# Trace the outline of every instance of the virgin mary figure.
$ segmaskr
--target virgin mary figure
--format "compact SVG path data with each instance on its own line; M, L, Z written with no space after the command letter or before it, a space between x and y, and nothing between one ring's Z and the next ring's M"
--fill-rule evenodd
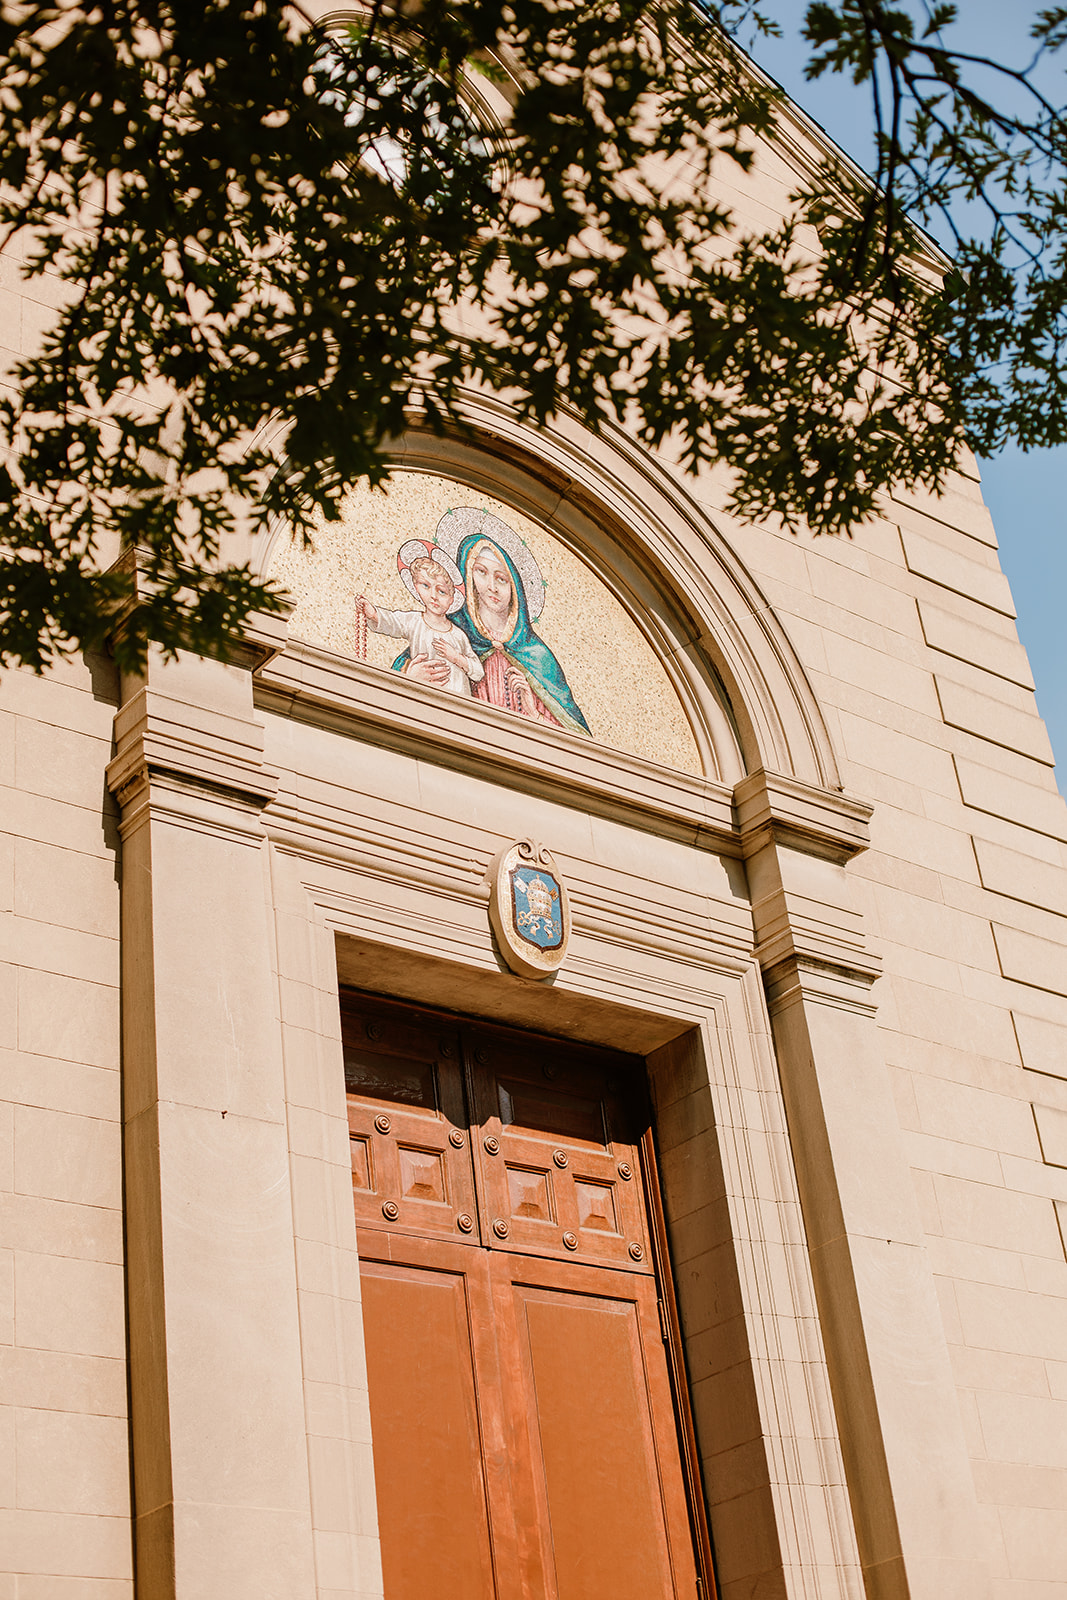
M466 600L451 620L466 633L484 669L484 678L471 688L474 697L524 716L589 736L590 728L572 693L556 656L535 631L533 625L544 605L544 581L527 546L511 528L490 513L470 506L448 511L438 524L436 543L453 557L463 580Z

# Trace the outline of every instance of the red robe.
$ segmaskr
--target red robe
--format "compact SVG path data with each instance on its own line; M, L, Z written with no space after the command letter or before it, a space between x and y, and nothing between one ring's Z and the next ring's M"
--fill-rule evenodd
M521 715L529 714L520 709L508 684L507 677L509 671L516 672L521 671L509 663L502 649L498 646L481 660L486 675L471 689L474 697ZM562 728L562 723L549 711L526 678L527 685L535 703L537 719Z

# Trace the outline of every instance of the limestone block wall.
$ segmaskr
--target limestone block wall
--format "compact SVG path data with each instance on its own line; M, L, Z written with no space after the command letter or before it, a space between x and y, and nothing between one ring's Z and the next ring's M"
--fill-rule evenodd
M921 1212L980 1503L987 1508L985 1559L1002 1600L1053 1600L1067 1584L1067 810L1056 784L1053 761L975 463L967 462L936 500L921 492L884 496L880 517L848 539L794 537L776 528L740 526L724 515L725 479L709 472L694 491L755 577L802 659L833 736L845 789L873 801L872 848L851 864L872 938L884 955L884 976L874 988L885 1059ZM821 137L799 110L781 141L746 175L725 160L718 173L723 196L743 225L770 226L802 179Z
M1059 1600L1067 1578L1067 817L976 472L962 471L940 500L901 494L851 540L819 540L730 522L718 474L683 487L729 539L800 656L829 727L846 792L874 803L870 848L846 868L885 970L874 990L882 1058L863 1069L892 1088L896 1122L885 1148L905 1150L922 1237L870 1238L870 1261L905 1255L917 1282L932 1273L978 1500L984 1511L974 1563L990 1576L994 1600ZM106 660L66 664L43 679L7 673L0 682L0 1061L0 1600L117 1600L132 1593L123 1239L117 817L106 784L119 690ZM358 1583L373 1584L372 1506L338 1490L336 1410L349 1403L348 1374L316 1364L316 1303L332 1261L297 1251L307 1409L319 1405L308 1451L319 1592L357 1587L337 1550L358 1538ZM304 1027L297 991L281 996L295 1174L319 1155L299 1112L313 1106L311 1081L296 1086L294 1031L328 1035L332 973L319 965L314 985L319 1026ZM778 150L748 178L724 163L723 194L753 223L775 222L803 164ZM0 264L0 365L31 346L51 314L48 282L23 286L11 264ZM839 1176L878 1199L897 1179L869 1158L868 1130L857 1127L855 1145L838 1144ZM164 928L183 895L187 857L177 852L167 885L157 872L154 927ZM181 983L173 982L170 1082L184 1082ZM866 1327L907 1379L908 1349L893 1350L893 1305ZM208 848L182 823L181 845L207 876ZM286 950L287 885L275 881L279 951ZM196 1373L188 1372L187 1438L196 1441ZM453 781L430 762L419 779L428 793ZM922 1445L928 1473L942 1445L933 1423ZM365 1466L366 1420L360 1409L350 1431ZM344 1192L345 1170L332 1149L331 1195ZM269 1044L277 1028L265 1002L254 1011ZM294 1239L311 1237L310 1208L293 1216ZM395 806L381 825L395 853ZM252 1055L257 1034L249 1024L239 1042ZM393 754L405 789L410 767Z
M734 524L731 540L760 584L804 662L836 742L845 788L873 801L872 848L852 864L872 939L884 956L884 975L875 988L879 1031L921 1213L980 1503L986 1508L984 1558L1002 1600L1059 1596L1067 1579L1067 819L989 520L976 471L958 474L939 502L905 494L885 502L883 517L848 540L813 539ZM701 495L710 511L722 497L710 483ZM876 1169L863 1180L876 1190L883 1177Z
M0 1595L9 1600L122 1600L131 1593L120 1065L117 818L103 775L110 755L117 686L108 661L70 663L41 679L22 672L4 674L0 689L0 1064Z

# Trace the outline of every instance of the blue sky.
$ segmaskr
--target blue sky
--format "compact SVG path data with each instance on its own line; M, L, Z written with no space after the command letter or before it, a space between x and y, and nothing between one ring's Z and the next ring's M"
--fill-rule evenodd
M1067 597L1067 446L1026 454L1013 446L981 464L984 494L997 530L1002 565L1011 585L1018 614L1018 626L1036 680L1039 709L1046 722L1058 762L1057 773L1062 791L1067 792L1067 627L1063 624ZM784 38L755 44L753 55L850 155L866 167L870 165L871 123L868 92L835 75L810 84L802 76L809 51L799 34L806 0L765 0L765 9L781 23ZM1027 34L1038 5L1011 6L989 0L959 0L960 19L945 41L1014 66L1026 63L1033 49ZM1044 77L1043 86L1061 104L1067 103L1067 77L1060 68ZM1067 68L1067 51L1060 58Z

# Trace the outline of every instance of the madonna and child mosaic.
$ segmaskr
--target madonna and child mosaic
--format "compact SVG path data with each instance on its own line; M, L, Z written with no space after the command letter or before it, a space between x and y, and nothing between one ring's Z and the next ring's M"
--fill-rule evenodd
M693 773L701 770L695 742L669 678L645 636L602 581L557 539L513 510L435 475L396 473L383 492L360 488L347 498L341 522L320 524L311 551L283 544L267 570L297 601L289 634L395 672L452 696L475 700L516 717L559 728Z

